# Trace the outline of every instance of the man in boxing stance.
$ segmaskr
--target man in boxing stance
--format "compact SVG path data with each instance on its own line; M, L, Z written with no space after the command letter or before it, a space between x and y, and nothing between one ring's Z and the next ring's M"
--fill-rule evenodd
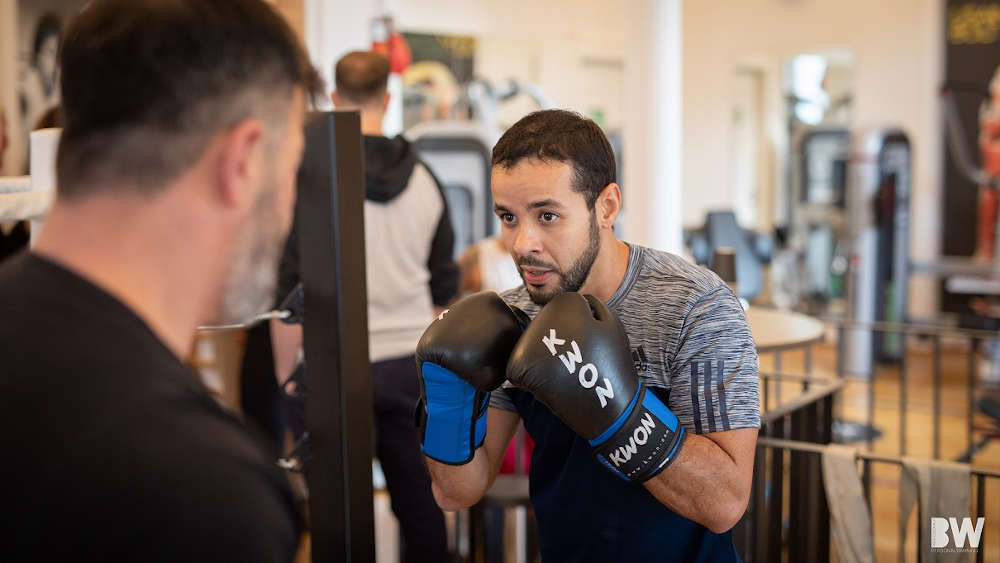
M748 503L756 437L760 423L756 350L742 309L734 293L714 274L667 253L618 240L612 229L622 204L612 151L602 131L592 122L568 111L548 110L528 115L505 133L493 150L492 191L503 240L517 265L525 284L502 295L480 294L459 302L429 327L416 351L423 384L423 445L438 502L448 511L470 506L482 497L496 477L503 453L521 419L536 444L529 474L544 561L738 561L729 531L741 517ZM520 311L535 319L526 328Z
M296 172L304 146L303 125L307 97L316 94L320 82L292 30L263 0L91 0L69 26L61 51L61 83L65 122L57 157L57 198L34 249L9 260L0 269L0 449L6 453L0 474L3 515L0 519L0 561L292 561L300 542L299 519L286 478L239 421L218 405L183 360L190 357L197 325L241 322L267 309L273 294L278 258L292 217Z

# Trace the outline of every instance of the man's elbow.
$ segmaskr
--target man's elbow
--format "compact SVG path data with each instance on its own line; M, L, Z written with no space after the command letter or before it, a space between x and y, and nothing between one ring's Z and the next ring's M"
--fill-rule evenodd
M478 502L482 495L478 495L471 491L451 490L445 490L432 481L432 492L436 502L441 509L445 511L455 511L469 508Z
M749 494L738 497L728 502L718 504L718 508L705 525L710 531L716 534L721 534L726 532L733 528L742 519L748 504Z
M734 518L729 516L720 515L716 517L711 521L706 523L706 527L714 534L722 534L733 528L739 521L743 514L738 515L740 516Z

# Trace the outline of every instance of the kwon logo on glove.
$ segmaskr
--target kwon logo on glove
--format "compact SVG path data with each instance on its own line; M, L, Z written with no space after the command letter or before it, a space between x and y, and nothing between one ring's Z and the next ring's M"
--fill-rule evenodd
M583 363L583 355L579 345L575 340L571 340L567 347L566 340L557 336L556 329L550 327L548 336L543 336L541 340L551 355L559 358L565 367L569 375L577 374L579 384L586 389L593 389L600 402L601 408L607 407L608 399L614 398L614 392L611 382L606 376L603 380L603 386L595 387L600 377L598 369L593 363L588 362L577 371L577 365ZM559 354L557 347L569 348L566 352Z

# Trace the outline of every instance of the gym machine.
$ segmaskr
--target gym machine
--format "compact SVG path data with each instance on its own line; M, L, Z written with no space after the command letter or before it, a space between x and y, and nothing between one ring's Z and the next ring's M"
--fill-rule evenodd
M900 129L877 127L853 138L849 167L846 198L848 247L850 251L847 284L848 317L860 323L902 323L907 319L908 281L910 272L909 245L912 151L908 137ZM850 373L872 376L875 361L900 362L904 352L902 338L899 334L850 328L845 345L845 368Z
M844 297L843 280L845 265L843 243L846 225L845 214L846 171L850 148L850 133L846 128L823 127L811 127L800 132L793 143L796 150L791 161L792 192L795 203L792 209L792 242L803 251L803 285L801 292L811 310L825 306L831 301Z

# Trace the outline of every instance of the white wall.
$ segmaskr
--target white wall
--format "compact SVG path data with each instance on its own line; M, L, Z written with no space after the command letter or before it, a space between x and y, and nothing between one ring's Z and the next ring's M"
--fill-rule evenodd
M710 1L688 0L684 4L683 118L684 184L683 220L687 226L700 223L706 211L718 207L731 207L728 154L733 66L751 56L776 69L782 60L794 54L846 48L853 52L855 64L852 130L883 124L900 125L910 136L914 151L914 189L912 205L911 257L925 260L937 255L939 244L940 171L941 149L936 93L942 76L943 8L941 0L740 0ZM911 280L911 313L928 316L936 310L936 290L933 279ZM781 137L780 126L770 128L776 180L780 181L786 140ZM768 107L780 110L781 104L772 100Z

